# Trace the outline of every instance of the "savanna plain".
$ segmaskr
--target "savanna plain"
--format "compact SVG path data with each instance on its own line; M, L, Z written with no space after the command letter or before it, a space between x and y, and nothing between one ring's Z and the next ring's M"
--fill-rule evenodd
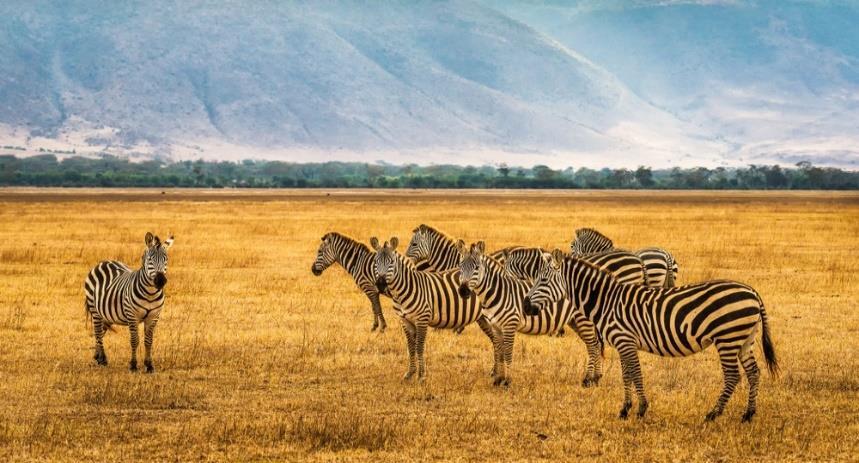
M579 192L199 191L0 189L0 461L209 460L213 461L328 460L405 461L432 459L456 460L755 461L856 461L859 450L859 195L852 193ZM564 337L516 337L511 387L492 387L490 343L475 325L460 335L432 329L427 338L428 378L424 384L402 383L407 357L405 340L388 298L382 300L388 332L372 334L370 304L343 269L334 266L317 278L310 271L322 235L337 230L366 243L370 237L410 239L412 229L423 222L469 242L484 239L490 249L517 244L567 248L576 227L596 227L625 249L659 245L673 252L680 265L679 284L719 278L740 280L757 288L765 301L782 370L778 379L763 372L757 414L752 424L740 424L748 389L743 381L720 419L708 424L703 419L721 389L721 372L715 350L680 360L640 355L651 407L645 419L618 420L622 389L617 353L607 348L603 380L597 388L580 387L586 356L584 345L571 331ZM166 304L154 341L155 374L129 373L129 337L124 326L106 336L107 368L94 364L92 333L85 320L82 283L89 269L101 260L117 259L139 267L146 231L177 237L170 254Z

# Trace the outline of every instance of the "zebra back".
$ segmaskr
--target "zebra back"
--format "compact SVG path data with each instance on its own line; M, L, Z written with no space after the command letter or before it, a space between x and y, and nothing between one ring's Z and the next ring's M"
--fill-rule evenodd
M639 257L626 251L618 250L592 254L580 258L589 262L601 269L611 272L621 283L643 284L646 276L644 264ZM548 252L541 248L519 248L508 252L504 268L513 275L528 280L536 279L543 263L543 255Z

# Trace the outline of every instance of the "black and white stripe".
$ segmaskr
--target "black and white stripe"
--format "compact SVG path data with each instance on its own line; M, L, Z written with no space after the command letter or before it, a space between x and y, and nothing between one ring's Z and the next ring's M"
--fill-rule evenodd
M600 268L612 273L619 282L629 284L643 284L646 279L646 270L643 262L637 255L621 250L617 250L586 255L582 258ZM547 251L541 248L517 248L504 253L504 266L507 271L519 278L532 281L538 276L543 263L543 256Z
M379 290L388 290L394 302L394 309L400 318L407 341L409 356L409 368L403 379L409 379L417 372L421 381L425 375L424 347L428 327L447 329L457 329L477 321L488 336L490 328L481 315L477 298L465 298L458 294L459 280L459 269L439 273L419 271L412 260L395 251L399 240L395 237L380 246L376 238L371 238L371 244L376 251L375 262L375 273Z
M666 250L654 247L648 247L634 252L643 261L646 271L646 282L647 286L664 287L673 287L676 283L676 279L679 268L673 256ZM589 228L576 229L576 235L571 243L571 250L573 255L579 257L585 257L591 254L611 251L616 249L612 240L596 230Z
M374 319L371 331L385 332L387 325L382 310L380 300L380 295L390 296L378 291L375 280L374 269L375 252L366 245L338 232L330 232L323 236L317 252L316 258L312 266L312 273L317 276L321 275L325 269L335 263L340 264L352 277L358 287L370 301Z
M534 316L526 316L523 311L523 300L530 287L529 283L508 273L497 260L485 254L485 243L480 241L467 248L461 240L458 245L462 258L459 268L460 272L460 294L467 298L473 291L480 300L482 314L492 328L495 364L493 369L496 373L494 379L495 385L506 385L510 383L514 340L517 332L533 335L552 335L568 325L577 331L587 346L589 356L583 385L588 386L597 383L601 374L601 344L597 338L592 323L581 314L578 321L574 317L579 312L564 298Z
M429 225L421 224L413 230L413 234L405 254L417 265L420 270L437 272L450 270L458 268L461 256L457 247L457 240ZM514 246L493 252L492 257L503 261L503 252L519 248Z
M103 345L103 335L113 325L129 326L131 350L130 370L137 371L138 324L144 323L145 368L148 373L154 372L151 355L155 328L164 304L164 294L163 289L167 281L166 275L168 258L167 251L173 244L173 235L163 242L151 233L146 233L145 238L146 249L143 254L141 268L133 270L123 263L116 261L104 261L95 266L89 273L85 281L85 305L88 316L92 318L95 341L95 359L99 365L107 365L107 358Z
M749 402L742 421L749 421L755 413L759 378L759 370L752 350L759 323L762 328L762 343L765 360L770 371L776 374L778 367L765 310L759 294L747 285L732 281L713 281L671 288L650 288L645 286L619 284L613 276L578 258L565 256L557 250L551 255L546 254L539 277L526 296L524 311L534 313L541 307L566 297L594 323L605 341L619 351L624 385L624 400L620 415L624 419L632 405L631 394L634 385L639 401L638 415L643 417L648 407L638 356L639 350L662 356L682 357L699 352L713 344L718 351L724 377L724 386L715 406L706 416L709 421L720 415L739 382L741 365L745 371L749 384Z

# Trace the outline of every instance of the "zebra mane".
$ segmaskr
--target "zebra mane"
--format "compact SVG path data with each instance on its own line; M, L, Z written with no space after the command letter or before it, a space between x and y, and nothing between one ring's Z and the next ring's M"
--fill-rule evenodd
M596 238L608 241L608 242L614 248L614 244L612 240L603 234L596 230L592 228L581 228L576 230L576 239L583 238Z
M412 231L416 232L420 231L451 242L456 244L456 240L449 235L431 226L425 224L421 224Z
M322 237L323 240L330 238L336 238L346 243L347 245L360 248L370 253L375 252L369 248L369 246L347 235L337 232L329 232Z

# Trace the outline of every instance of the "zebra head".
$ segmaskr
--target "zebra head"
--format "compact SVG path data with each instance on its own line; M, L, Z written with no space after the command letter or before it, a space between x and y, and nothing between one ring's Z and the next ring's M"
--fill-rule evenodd
M577 257L589 254L607 251L614 249L613 241L601 233L591 228L576 229L576 234L570 246L571 247L572 255Z
M467 249L463 240L458 240L457 245L457 249L461 255L459 270L459 294L464 298L469 298L474 290L480 283L485 275L485 265L483 261L483 257L485 250L485 244L482 240L474 243Z
M161 289L167 284L167 276L166 278L168 259L167 250L172 246L174 239L172 234L163 242L156 236L147 231L145 238L146 249L142 257L142 266L143 274L148 282L152 282L157 289Z
M396 269L397 256L396 249L398 242L398 237L393 237L380 246L377 237L372 237L370 241L373 248L376 252L374 260L374 274L376 278L376 283L377 289L381 292L386 291L388 284L393 280Z
M416 264L428 260L430 256L431 248L431 239L426 225L422 224L413 230L413 235L405 254L409 258Z
M321 238L321 242L317 252L316 260L314 262L311 269L312 273L316 276L322 275L323 271L336 262L336 255L333 248L332 237L330 232Z
M559 249L555 249L551 254L545 252L542 256L541 268L536 280L524 299L523 310L526 315L535 315L539 314L540 308L548 306L562 299L565 295L565 289L561 267L565 259L565 255Z

